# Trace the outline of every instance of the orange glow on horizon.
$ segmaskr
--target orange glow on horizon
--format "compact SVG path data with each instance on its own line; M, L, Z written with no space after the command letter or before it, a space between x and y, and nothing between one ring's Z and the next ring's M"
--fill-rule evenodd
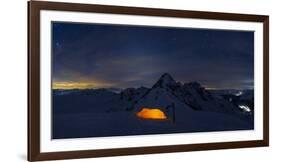
M138 112L137 111L137 115L136 113L137 117L145 119L155 119L162 120L167 119L167 118L164 112L159 109L155 108L142 108L142 110Z
M52 85L52 89L82 89L99 88L108 88L112 86L113 86L113 84L97 82L53 82Z

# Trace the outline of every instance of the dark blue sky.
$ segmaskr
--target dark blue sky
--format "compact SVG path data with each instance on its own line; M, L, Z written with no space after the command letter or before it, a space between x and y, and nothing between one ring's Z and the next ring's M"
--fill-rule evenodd
M93 24L81 24L57 22L52 22L53 67L53 83L60 88L96 88L109 87L124 88L129 87L152 86L163 73L167 72L171 74L175 80L183 82L197 81L207 88L253 88L254 68L254 32L237 31L179 28L111 25Z

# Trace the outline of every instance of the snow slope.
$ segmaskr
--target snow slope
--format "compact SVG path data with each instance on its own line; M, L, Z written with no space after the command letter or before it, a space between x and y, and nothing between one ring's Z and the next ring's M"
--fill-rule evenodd
M222 98L220 98L206 90L199 83L195 82L187 83L183 84L174 80L169 74L165 73L159 79L151 88L139 87L141 88L128 88L118 93L106 89L90 90L71 90L67 92L61 91L55 91L53 97L53 128L53 138L57 139L62 138L71 138L90 137L111 136L138 135L150 134L169 133L197 132L239 130L253 129L253 118L252 114L246 114L232 103ZM149 120L138 118L135 114L145 107L148 108L157 108L162 110L168 118L167 120Z

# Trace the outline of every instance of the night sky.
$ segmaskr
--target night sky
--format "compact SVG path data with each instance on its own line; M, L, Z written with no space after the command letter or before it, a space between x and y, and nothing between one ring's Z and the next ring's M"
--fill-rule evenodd
M140 87L140 86L151 87L163 73L167 72L176 80L182 82L187 82L196 81L207 88L230 89L246 89L253 88L254 68L254 33L247 31L212 30L204 29L175 28L120 25L90 24L52 22L52 80L54 89L91 88L117 88Z

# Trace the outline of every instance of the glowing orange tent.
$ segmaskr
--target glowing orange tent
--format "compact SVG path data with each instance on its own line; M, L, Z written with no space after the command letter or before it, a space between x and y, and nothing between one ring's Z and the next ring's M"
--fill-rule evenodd
M137 115L136 113L137 117L145 119L155 119L162 120L167 119L167 117L164 112L159 109L155 108L142 108L142 110L138 112L137 111Z

